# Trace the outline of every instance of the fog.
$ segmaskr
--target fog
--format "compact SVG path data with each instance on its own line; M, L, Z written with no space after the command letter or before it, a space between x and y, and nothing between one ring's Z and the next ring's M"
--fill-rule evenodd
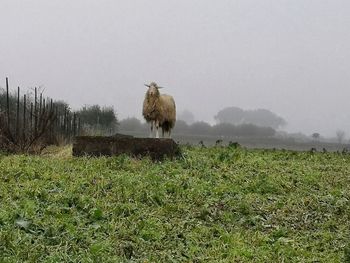
M75 108L88 104L113 105L120 118L135 116L141 119L141 109L145 90L144 83L154 81L167 88L161 91L174 95L178 111L189 110L194 113L196 119L214 123L213 115L226 106L236 106L245 109L267 108L287 120L286 131L307 133L318 132L325 136L334 136L336 130L341 129L350 135L350 14L350 1L346 0L168 0L94 0L0 0L0 86L5 87L5 77L9 76L11 88L40 86L45 88L45 93L55 98L65 100Z

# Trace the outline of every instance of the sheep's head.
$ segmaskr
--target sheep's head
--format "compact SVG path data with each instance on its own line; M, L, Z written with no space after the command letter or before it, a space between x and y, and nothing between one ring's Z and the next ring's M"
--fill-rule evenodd
M155 82L151 82L149 85L147 84L144 85L148 87L148 89L146 95L148 96L155 97L159 97L160 95L159 89L162 88L158 86Z

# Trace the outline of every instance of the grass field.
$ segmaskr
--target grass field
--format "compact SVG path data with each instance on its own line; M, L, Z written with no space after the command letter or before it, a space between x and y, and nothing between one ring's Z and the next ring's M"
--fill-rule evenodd
M319 153L265 150L248 150L232 147L183 147L183 159L153 163L149 159L137 160L124 156L109 158L72 158L69 148L48 151L41 156L0 155L0 262L350 262L350 155L335 153Z

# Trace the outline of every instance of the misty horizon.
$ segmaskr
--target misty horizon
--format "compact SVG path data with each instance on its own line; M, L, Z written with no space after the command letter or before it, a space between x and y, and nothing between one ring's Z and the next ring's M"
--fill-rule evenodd
M142 103L146 89L143 84L153 81L165 87L162 92L170 94L175 98L178 114L187 109L193 113L196 121L204 121L214 124L214 116L225 107L235 106L245 110L268 109L285 119L288 124L281 130L311 134L318 131L322 136L334 137L337 130L341 129L350 135L350 106L348 102L350 77L346 70L350 67L350 18L347 13L350 7L350 2L341 0L329 1L280 1L266 0L236 1L224 0L214 3L208 0L178 1L148 1L144 0L126 1L46 1L42 0L14 1L5 0L0 3L2 12L0 19L1 38L0 45L0 68L1 78L0 87L5 88L5 77L9 77L11 89L41 86L47 95L68 102L74 110L86 105L114 106L119 118L135 117L142 120Z

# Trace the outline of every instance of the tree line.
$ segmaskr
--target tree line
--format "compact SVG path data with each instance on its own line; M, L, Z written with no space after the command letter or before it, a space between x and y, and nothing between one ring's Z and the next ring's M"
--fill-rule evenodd
M241 137L270 137L275 135L276 130L270 127L262 127L252 124L244 124L236 125L228 123L222 123L211 125L209 123L201 121L188 124L182 120L177 120L173 133L180 135L197 135L208 136ZM150 128L148 124L140 121L139 119L133 117L124 119L119 122L119 128L120 132L128 132L142 134L147 134Z

